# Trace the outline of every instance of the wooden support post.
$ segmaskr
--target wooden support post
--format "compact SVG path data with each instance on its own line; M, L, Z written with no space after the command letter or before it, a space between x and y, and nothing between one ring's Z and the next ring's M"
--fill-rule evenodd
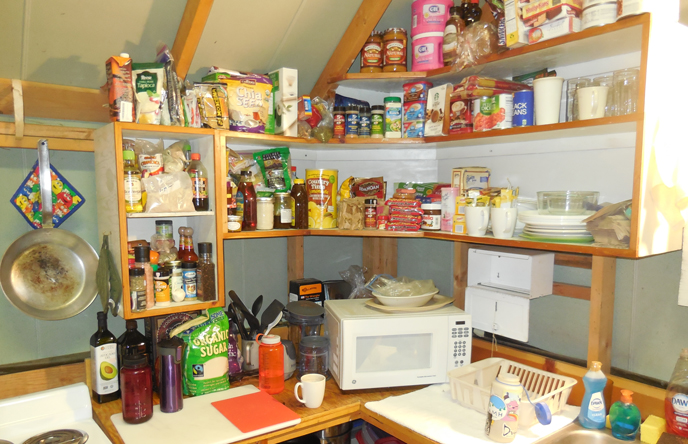
M175 59L176 73L181 79L185 78L187 74L199 43L206 23L213 5L213 0L187 0L186 6L171 51L172 55Z
M468 254L469 244L462 242L454 242L453 267L453 288L452 295L455 299L454 304L457 308L464 309L465 307L465 292L467 285Z
M363 247L362 262L363 266L367 268L367 272L365 275L366 281L375 275L385 273L396 277L397 273L397 258L398 246L396 238L365 237L363 240Z
M304 240L303 236L287 237L287 251L288 255L287 259L288 275L288 281L304 278Z
M588 350L588 355L587 359L589 368L592 361L600 361L604 372L608 373L611 366L614 298L616 271L616 258L593 256L590 302L590 316Z
M325 98L330 87L329 80L332 77L341 76L347 72L356 58L366 40L381 18L391 2L391 0L363 0L351 23L345 32L335 50L317 81L310 94L311 97L319 96Z

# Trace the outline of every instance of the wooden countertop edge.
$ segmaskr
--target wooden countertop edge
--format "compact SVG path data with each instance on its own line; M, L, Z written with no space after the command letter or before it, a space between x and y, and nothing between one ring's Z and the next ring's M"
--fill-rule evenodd
M406 427L368 409L362 403L360 411L360 418L376 427L385 431L386 432L407 443L422 444L437 444L437 442L426 437Z

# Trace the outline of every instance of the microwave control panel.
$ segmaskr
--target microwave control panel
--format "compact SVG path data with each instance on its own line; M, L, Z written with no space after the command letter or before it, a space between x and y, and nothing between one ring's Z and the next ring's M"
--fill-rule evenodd
M471 360L472 332L470 318L463 316L459 318L449 317L450 338L448 350L448 363L449 361L448 369L458 368L470 364Z

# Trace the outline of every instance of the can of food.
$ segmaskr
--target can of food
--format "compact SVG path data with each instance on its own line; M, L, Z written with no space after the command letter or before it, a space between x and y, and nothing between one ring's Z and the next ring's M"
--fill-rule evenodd
M584 5L584 7L581 18L581 23L582 29L587 29L593 27L602 26L616 21L617 17L617 1L612 1L588 0Z
M492 96L485 96L480 98L477 107L474 111L474 132L494 130L492 129L506 129L512 127L513 109L513 96L510 94L500 94ZM474 106L476 105L474 100Z
M336 201L338 182L338 170L315 169L311 170L307 169L305 182L308 200L308 228L316 229L333 228L337 228L337 205Z
M618 0L617 19L623 18L628 16L637 15L648 11L647 7L643 4L648 3L647 0Z
M517 127L532 126L534 123L534 95L533 91L520 91L514 92L513 99L513 111L512 126Z

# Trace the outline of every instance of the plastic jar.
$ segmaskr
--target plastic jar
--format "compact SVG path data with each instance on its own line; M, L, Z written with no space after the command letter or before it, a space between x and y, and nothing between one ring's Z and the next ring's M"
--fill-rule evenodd
M292 205L293 207L292 198L290 192L285 191L275 193L274 214L274 218L273 229L287 229L291 228L292 216Z
M129 268L129 275L130 298L131 308L131 312L136 313L145 311L146 307L146 291L145 270L142 268Z
M329 341L326 337L320 336L306 336L301 339L299 346L300 353L297 365L297 378L300 380L303 375L311 373L316 373L327 377L329 362Z
M401 98L397 97L387 97L384 99L385 113L385 138L402 138L402 107Z
M123 419L126 423L133 424L139 424L147 421L153 417L153 410L152 373L148 365L146 356L138 355L124 356L120 377L120 381L122 402L122 411Z
M371 138L384 138L385 114L385 107L382 105L373 105L371 112Z
M185 301L192 301L197 300L197 285L196 270L197 264L196 262L184 261L181 266L183 286L184 291L185 295Z
M242 227L243 217L238 215L229 215L228 218L227 222L227 226L228 232L241 232Z
M617 1L601 0L587 0L583 2L583 11L581 17L581 29L587 29L593 27L601 26L616 22L618 12Z
M321 325L324 323L324 308L316 303L309 301L292 301L287 304L285 317L289 324L289 331L288 336L295 346L298 363L299 349L299 345L302 338L306 336L320 336Z
M257 197L257 223L256 230L269 230L273 229L274 217L274 197Z
M360 57L360 73L378 73L382 72L383 60L383 55L382 46L383 40L381 32L373 31L368 38L361 50Z
M155 224L156 228L156 233L160 239L168 239L173 238L173 224L172 220L156 220Z
M369 198L364 201L365 206L364 215L364 228L369 229L375 229L377 226L377 199Z
M357 105L351 105L346 107L346 138L358 138L359 118L359 109Z
M407 72L406 62L407 42L407 34L405 29L401 28L389 28L384 32L383 39L383 47L384 59L383 72Z
M333 132L333 137L335 138L344 139L346 132L346 107L342 106L338 106L333 108L333 119L334 123Z
M428 204L422 204L421 208L424 212L422 218L422 222L421 229L426 230L433 230L438 231L441 227L441 203L432 203Z
M443 50L443 32L432 32L416 35L412 40L412 71L426 71L444 67Z
M370 138L371 134L371 110L368 106L364 106L359 109L359 121L358 136L361 138Z
M275 335L265 335L261 337L259 349L259 388L269 394L277 394L283 391L284 387L284 350L279 336Z
M167 263L170 274L169 284L170 292L171 299L175 302L183 302L185 299L185 293L183 285L183 278L182 271L181 267L182 263L181 261L171 261Z
M440 32L444 31L445 25L450 15L450 9L453 5L453 0L417 0L412 3L412 17L411 36L413 37L422 33L435 32Z
M163 267L154 272L155 296L155 307L163 307L171 305L170 298L171 294L169 285L170 275L168 269Z

